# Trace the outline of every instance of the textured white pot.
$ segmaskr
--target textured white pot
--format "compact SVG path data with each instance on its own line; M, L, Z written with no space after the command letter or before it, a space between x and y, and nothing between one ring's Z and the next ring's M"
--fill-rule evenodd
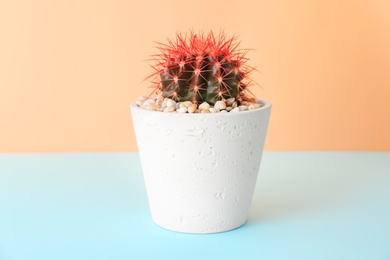
M132 104L131 110L152 218L157 225L170 230L189 233L213 233L227 231L243 225L247 220L264 146L271 109L271 104L265 101L258 100L265 105L259 109L230 113L194 114L166 113L147 110Z

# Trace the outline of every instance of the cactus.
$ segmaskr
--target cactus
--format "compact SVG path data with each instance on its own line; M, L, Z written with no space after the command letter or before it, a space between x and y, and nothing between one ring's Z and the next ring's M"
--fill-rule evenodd
M251 101L255 100L253 94L248 90L248 86L253 82L249 77L249 73L255 69L246 64L248 60L245 56L249 50L245 49L239 49L239 43L236 36L229 38L223 33L216 35L211 32L206 35L202 33L198 34L191 31L189 34L182 35L181 33L176 34L176 39L173 41L168 39L168 44L158 43L159 54L154 55L152 59L156 63L151 67L156 71L147 78L153 83L153 88L164 97L167 97L177 101L191 101L198 104L205 101L214 106L215 101L233 98Z

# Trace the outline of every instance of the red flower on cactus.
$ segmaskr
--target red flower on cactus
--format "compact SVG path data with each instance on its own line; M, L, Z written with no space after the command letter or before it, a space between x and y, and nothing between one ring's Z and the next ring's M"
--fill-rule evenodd
M249 59L246 56L248 49L240 49L238 40L236 36L228 38L223 32L216 35L212 32L207 34L201 33L197 34L192 31L188 34L177 33L174 40L168 39L168 43L158 43L157 48L160 52L152 56L154 73L147 77L151 82L155 92L160 93L164 96L179 101L191 101L195 103L200 103L205 101L212 105L217 101L232 98L253 101L255 97L247 88L254 83L248 75L255 69L247 64Z

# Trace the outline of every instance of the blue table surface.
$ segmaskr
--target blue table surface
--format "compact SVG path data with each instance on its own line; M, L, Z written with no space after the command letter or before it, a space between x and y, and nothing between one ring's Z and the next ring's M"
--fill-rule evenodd
M58 154L0 154L0 260L22 260L133 259L316 259L390 260L390 153L380 152L265 152L263 157L249 221L243 227L229 232L207 235L200 235L177 233L160 228L153 223L149 211L139 158L137 153L80 153Z

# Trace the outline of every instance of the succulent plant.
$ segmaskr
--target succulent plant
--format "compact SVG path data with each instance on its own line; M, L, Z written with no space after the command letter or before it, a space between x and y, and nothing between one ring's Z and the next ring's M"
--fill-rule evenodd
M253 95L247 88L253 83L248 74L255 69L246 64L249 59L245 57L249 49L240 49L238 40L236 36L228 38L223 32L216 35L212 32L207 34L201 33L197 34L191 31L190 33L186 34L177 33L175 41L168 39L168 44L158 43L157 47L160 52L151 58L156 63L150 66L156 71L147 78L153 83L154 91L165 97L178 101L191 101L198 104L205 101L212 105L217 101L232 98L240 99L250 101L255 100Z

